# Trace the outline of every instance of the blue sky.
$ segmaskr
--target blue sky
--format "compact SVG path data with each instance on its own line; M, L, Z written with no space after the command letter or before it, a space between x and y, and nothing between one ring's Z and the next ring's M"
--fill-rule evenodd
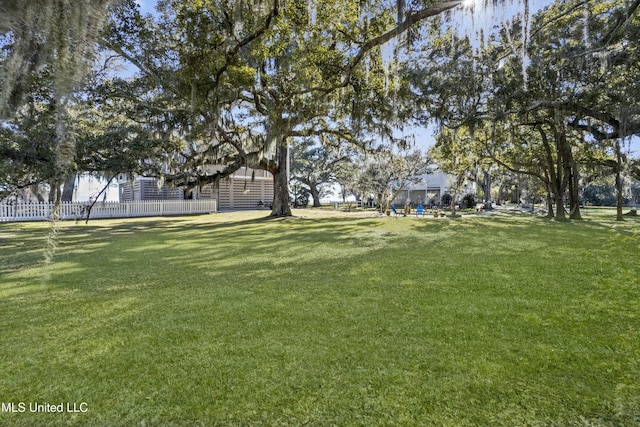
M136 2L140 7L141 12L145 14L148 13L153 13L155 10L156 0L136 0Z

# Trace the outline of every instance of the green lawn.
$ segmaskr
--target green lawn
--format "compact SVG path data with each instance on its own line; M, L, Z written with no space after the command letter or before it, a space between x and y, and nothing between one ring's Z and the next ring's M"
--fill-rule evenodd
M632 218L620 224L601 214L579 222L560 223L526 216L484 215L459 218L393 218L296 210L302 217L279 220L260 219L267 212L62 224L57 252L51 264L42 263L47 224L0 223L0 399L6 412L0 414L0 425L154 426L158 425L465 426L626 426L640 425L640 220ZM30 413L29 404L85 404L83 413ZM10 402L26 404L25 413L6 413Z

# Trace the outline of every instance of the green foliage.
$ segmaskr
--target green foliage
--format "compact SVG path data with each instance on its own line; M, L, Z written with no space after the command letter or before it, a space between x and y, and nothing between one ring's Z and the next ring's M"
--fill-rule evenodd
M177 139L153 137L154 130L139 113L136 104L112 96L119 91L134 90L131 85L123 81L105 83L94 80L90 86L91 91L76 97L69 96L63 105L57 101L50 73L44 68L27 93L27 102L11 119L0 122L0 151L4 154L0 158L0 186L8 193L15 193L26 188L48 187L52 191L79 172L109 177L122 173L148 175L158 175L162 166L180 148ZM73 144L66 149L64 166L58 169L62 154L59 130L61 116L65 127L73 138Z
M49 68L52 75L53 89L59 99L71 94L84 79L93 59L93 49L106 14L106 10L109 0L81 0L70 2L66 0L37 0L25 2L8 0L0 8L0 41L4 46L4 54L0 56L0 117L12 117L23 103L34 80L43 67Z
M487 160L510 172L532 176L551 193L556 201L558 217L564 216L562 199L568 190L572 216L579 219L578 190L581 164L609 164L616 139L640 133L640 107L637 81L640 77L636 38L640 23L634 14L639 4L620 1L594 2L565 1L556 3L531 17L530 38L523 35L524 17L487 34L480 46L473 49L469 40L452 37L452 32L432 31L419 60L410 62L405 69L410 86L406 89L417 95L419 110L427 113L414 115L424 122L436 119L442 128L433 155L449 173L460 174L486 167ZM613 161L614 170L620 167Z
M453 7L458 3L413 5L416 9L411 23L396 22L395 2L328 0L313 2L295 1L284 4L273 0L258 2L238 0L224 3L167 0L159 3L157 17L141 17L131 2L115 10L110 28L105 37L106 45L140 69L140 81L146 88L145 107L151 116L161 117L166 134L178 133L188 142L189 148L170 166L176 173L166 177L168 181L181 185L191 186L215 182L244 166L267 170L276 177L274 214L286 216L288 212L287 189L280 189L287 181L277 177L285 173L283 161L292 140L329 134L340 144L370 148L373 138L404 144L393 137L393 129L400 125L395 109L398 85L397 65L382 55L381 46L430 17ZM220 166L215 173L200 173L211 169L210 165ZM165 120L168 111L172 120Z
M584 189L582 195L584 202L596 206L616 206L616 191L614 186L609 184L589 184Z
M291 191L293 206L297 208L305 208L308 206L311 195L310 191L305 187L297 183L291 185Z
M372 159L365 159L361 172L358 176L357 188L362 191L361 195L374 195L377 204L382 212L386 211L400 192L407 189L411 184L419 182L428 171L432 161L428 156L419 150L394 152L392 149L380 153Z
M292 144L290 152L290 177L294 180L302 185L307 191L307 199L313 196L313 204L315 208L320 206L320 198L326 195L329 191L329 186L336 182L336 174L340 169L343 163L347 162L349 159L347 151L339 147L334 138L328 136L323 137L324 143L320 144L316 141L312 139L301 140Z
M460 208L475 208L476 202L476 195L472 193L468 193L462 196L461 203L465 204L463 205L465 206Z
M56 132L57 108L62 108L52 99L51 80L47 78L47 73L40 73L28 91L29 95L26 105L11 118L7 120L0 120L0 187L4 190L6 195L31 186L49 182L56 177L55 166L55 151L58 140Z

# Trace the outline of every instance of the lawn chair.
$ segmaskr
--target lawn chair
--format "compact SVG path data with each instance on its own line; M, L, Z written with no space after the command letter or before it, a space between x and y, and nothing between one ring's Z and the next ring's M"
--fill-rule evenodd
M423 205L418 205L416 208L416 216L421 215L419 216L424 216L424 209Z

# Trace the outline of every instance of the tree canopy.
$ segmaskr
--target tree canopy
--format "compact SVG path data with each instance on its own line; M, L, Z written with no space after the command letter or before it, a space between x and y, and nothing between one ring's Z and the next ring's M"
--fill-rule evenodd
M421 60L408 64L406 71L408 83L407 90L418 96L419 114L415 116L423 122L436 119L443 129L438 145L458 144L461 138L475 160L486 157L505 169L536 177L543 183L554 200L556 217L564 218L564 198L567 191L571 218L580 218L579 205L580 167L589 162L600 161L613 166L617 172L621 169L620 139L640 134L640 107L637 81L640 75L637 39L640 22L637 11L639 2L611 1L567 1L556 3L532 16L529 23L523 17L514 25L488 34L480 47L474 47L468 38L457 38L451 31L444 33L438 28L422 47ZM468 162L460 162L461 167L469 167Z
M142 103L150 112L164 119L159 124L167 134L179 133L189 146L173 166L167 180L179 185L190 186L217 181L244 166L266 170L273 173L275 193L273 216L290 215L285 165L290 143L293 139L324 135L369 149L374 149L374 141L380 137L393 139L393 127L398 124L393 101L397 84L392 58L384 55L382 45L413 29L424 20L460 5L462 1L401 4L383 1L361 2L329 0L315 2L270 0L254 2L236 1L227 3L167 0L159 2L157 18L140 16L132 3L119 8L108 36L108 46L137 67L148 91ZM204 165L224 165L211 173Z
M218 182L243 167L267 170L274 176L273 216L291 215L286 165L292 143L310 140L331 141L331 145L356 147L372 156L411 145L396 132L412 119L422 124L437 122L442 128L434 154L454 176L474 168L476 177L488 177L493 166L534 177L545 188L559 218L564 216L565 192L568 196L571 217L579 218L579 191L582 169L587 163L606 166L619 175L623 172L625 157L621 140L640 133L638 37L640 33L639 1L560 1L531 16L529 1L522 0L523 12L507 24L478 32L478 41L447 26L446 14L468 2L459 1L237 0L222 2L195 0L158 0L156 14L143 16L134 0L40 0L32 2L7 1L1 6L0 35L4 48L0 61L3 164L0 171L19 186L45 180L57 189L73 171L133 172L160 176L168 182L188 188ZM136 70L126 78L111 74L88 80L88 65L117 56ZM502 1L482 1L474 7L496 7ZM322 158L310 155L309 166L321 167Z

